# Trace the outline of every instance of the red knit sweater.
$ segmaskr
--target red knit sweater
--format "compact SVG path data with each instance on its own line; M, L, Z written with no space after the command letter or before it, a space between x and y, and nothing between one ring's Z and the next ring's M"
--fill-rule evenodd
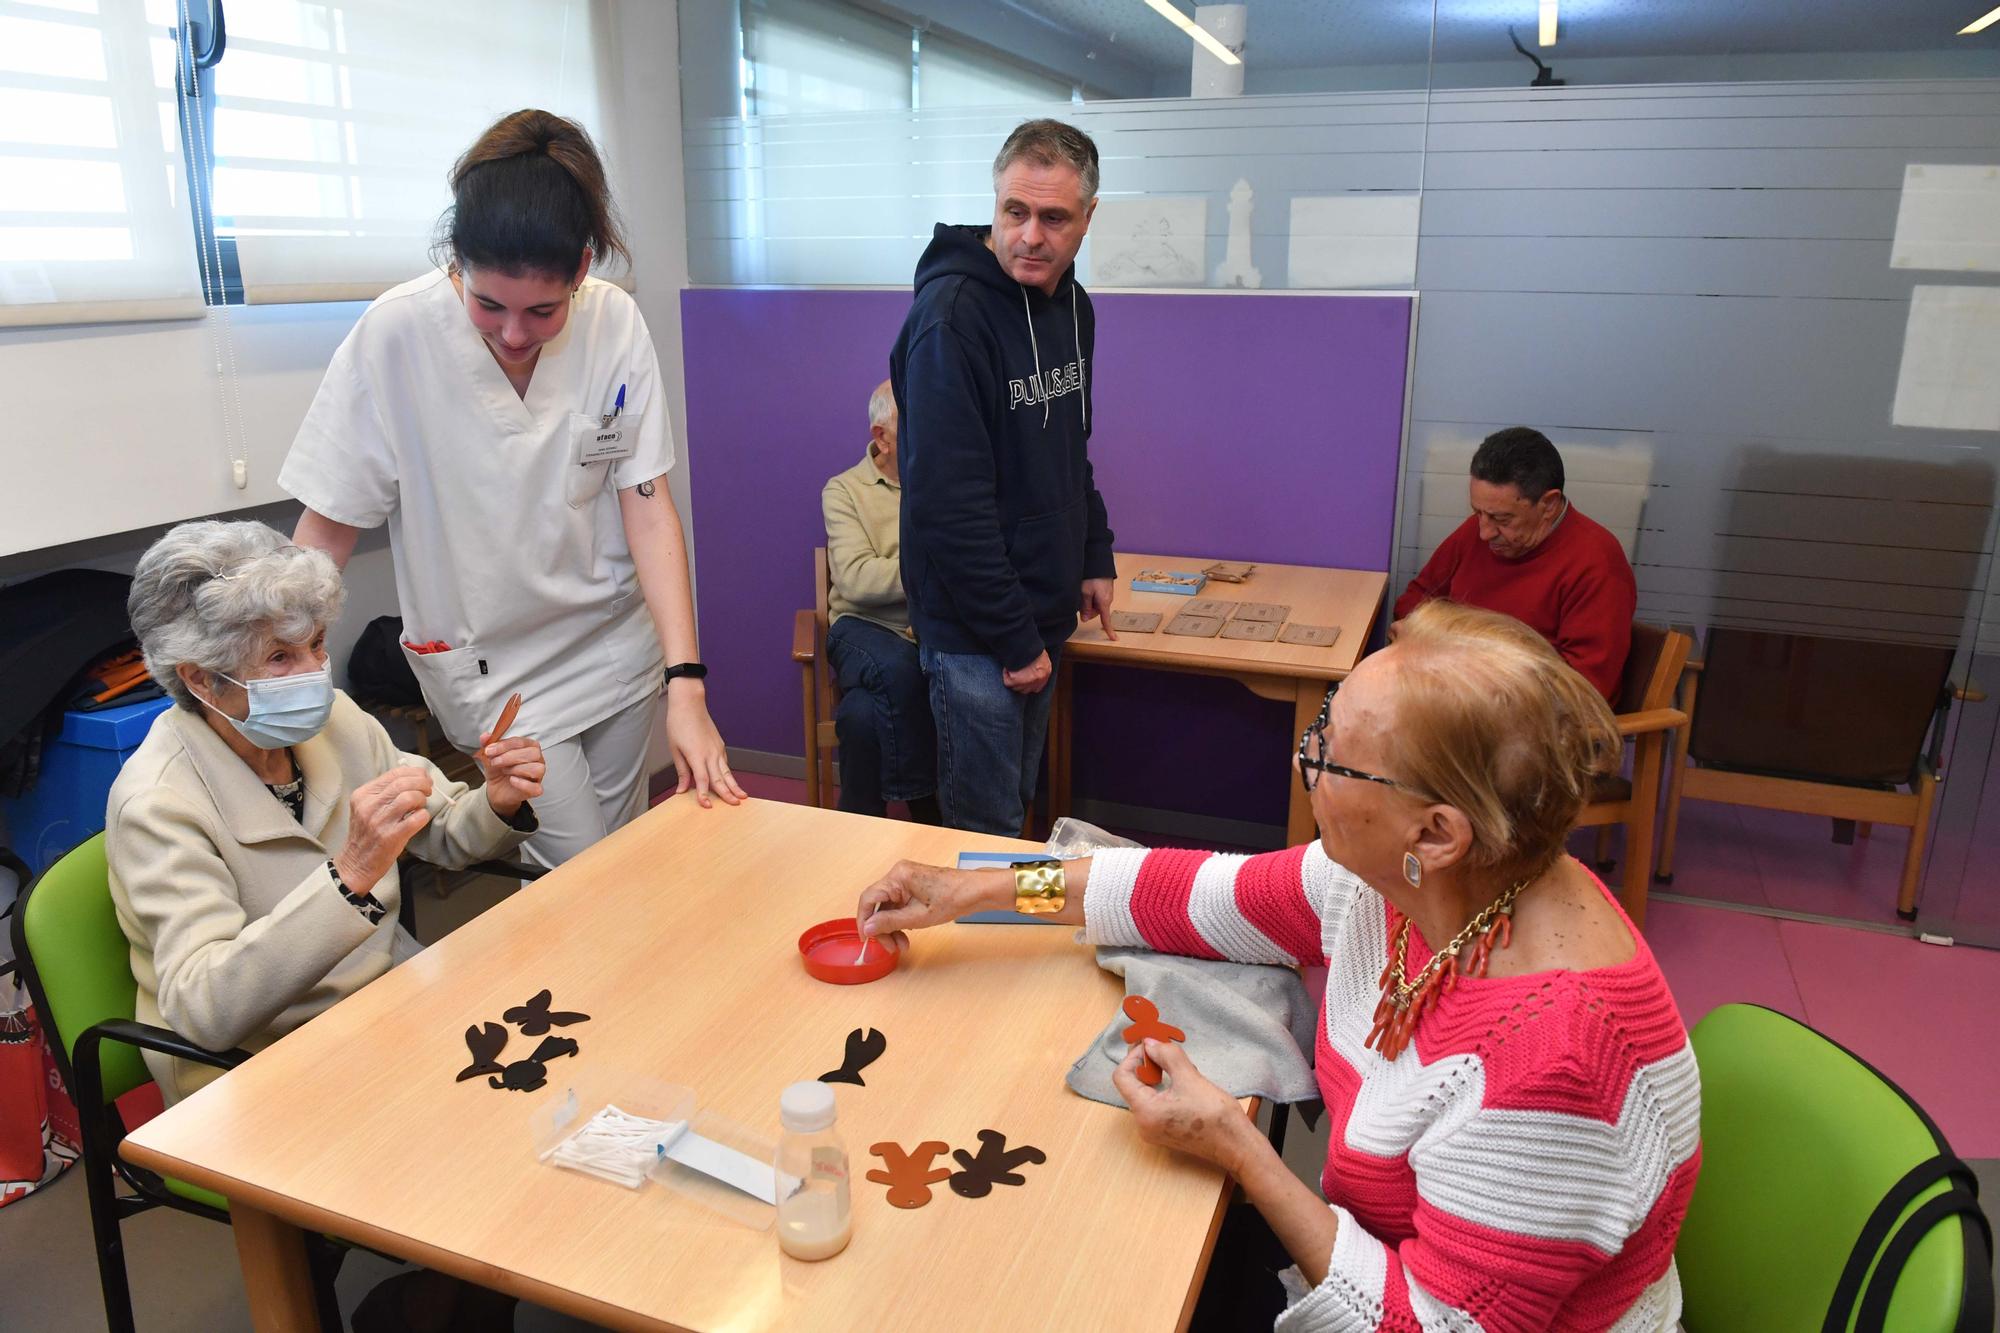
M1512 615L1546 638L1564 659L1609 699L1616 699L1627 654L1636 602L1636 581L1621 544L1607 529L1571 507L1543 542L1519 559L1500 558L1479 538L1477 515L1469 516L1437 549L1394 606L1398 620L1430 598L1443 598Z
M1314 1062L1332 1126L1322 1184L1339 1222L1327 1279L1290 1306L1276 1328L1287 1331L1552 1330L1672 1330L1682 1308L1672 1249L1699 1171L1699 1088L1695 1063L1676 1005L1642 937L1629 961L1613 967L1459 981L1419 1024L1410 1047L1391 1063L1363 1045L1380 991L1394 913L1382 898L1313 844L1255 858L1172 850L1102 852L1094 858L1085 906L1090 941L1253 963L1326 964L1329 976ZM1419 970L1431 954L1413 927L1406 965Z

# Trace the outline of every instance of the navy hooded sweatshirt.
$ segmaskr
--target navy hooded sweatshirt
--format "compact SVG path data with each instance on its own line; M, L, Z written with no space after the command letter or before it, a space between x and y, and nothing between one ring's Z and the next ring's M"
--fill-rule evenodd
M1075 631L1083 579L1114 577L1113 537L1087 454L1095 313L1070 267L1053 297L1010 278L984 242L991 228L939 224L916 272L915 299L891 354L891 379L899 413L898 455L903 491L900 516L901 570L913 628L920 643L940 652L989 654L1007 671L1023 668Z

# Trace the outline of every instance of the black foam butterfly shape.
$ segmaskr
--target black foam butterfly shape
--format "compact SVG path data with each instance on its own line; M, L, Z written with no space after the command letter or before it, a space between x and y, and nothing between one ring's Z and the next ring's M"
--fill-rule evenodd
M589 1020L590 1016L582 1012L559 1011L551 1012L552 995L550 990L545 988L529 999L525 1004L508 1009L502 1014L505 1020L518 1026L524 1036L539 1036L549 1032L552 1026L562 1027Z
M948 1179L949 1187L962 1197L979 1198L989 1194L995 1184L1022 1185L1025 1178L1014 1169L1026 1163L1039 1164L1046 1162L1046 1155L1040 1148L1026 1145L1011 1149L1007 1148L1005 1134L986 1128L977 1132L981 1145L976 1156L956 1148L951 1155L963 1168Z
M544 1086L547 1080L546 1062L555 1058L577 1055L579 1046L572 1038L546 1037L529 1057L503 1065L498 1058L509 1040L506 1028L498 1024L488 1023L482 1026L467 1027L465 1040L474 1062L458 1073L455 1081L464 1081L482 1074L490 1075L488 1082L491 1088L532 1091Z

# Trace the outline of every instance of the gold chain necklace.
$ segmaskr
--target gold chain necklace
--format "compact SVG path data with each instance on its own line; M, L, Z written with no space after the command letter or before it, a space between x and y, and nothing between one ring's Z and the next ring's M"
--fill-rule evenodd
M1512 885L1472 918L1444 948L1437 950L1415 978L1406 980L1405 964L1411 919L1404 916L1390 951L1390 956L1379 983L1383 993L1363 1047L1373 1047L1386 1059L1395 1060L1407 1046L1420 1015L1435 1006L1441 993L1449 992L1460 972L1476 977L1485 976L1491 950L1507 947L1511 939L1511 911L1516 898L1536 877L1531 875ZM1459 956L1476 936L1467 965L1461 970Z

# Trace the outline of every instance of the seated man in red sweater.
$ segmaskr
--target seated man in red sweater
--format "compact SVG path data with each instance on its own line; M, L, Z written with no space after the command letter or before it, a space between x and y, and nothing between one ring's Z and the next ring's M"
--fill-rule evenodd
M1437 597L1501 612L1523 621L1550 642L1566 662L1615 703L1629 647L1637 594L1633 572L1618 538L1572 507L1563 493L1565 474L1561 456L1545 435L1529 427L1508 427L1485 438L1470 466L1471 516L1445 539L1395 604L1394 617L1399 621L1424 602Z

